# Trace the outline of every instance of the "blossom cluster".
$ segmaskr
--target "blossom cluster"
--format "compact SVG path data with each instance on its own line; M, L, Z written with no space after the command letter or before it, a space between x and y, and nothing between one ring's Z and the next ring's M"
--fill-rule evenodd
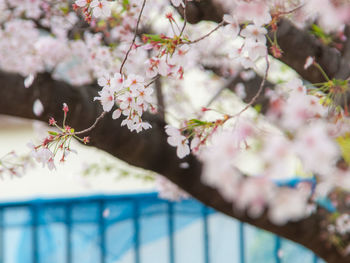
M142 76L131 74L126 77L118 72L111 77L100 77L97 83L104 88L99 93L99 97L95 97L95 100L100 100L104 111L109 112L115 105L119 105L117 109L113 111L112 118L117 119L124 114L125 118L121 123L122 126L126 125L130 130L139 132L151 128L150 123L142 121L142 116L145 111L149 109L155 109L152 104L153 100L152 96L153 88L146 85Z
M179 130L176 128L168 125L168 126L164 127L166 132L169 136L167 140L170 145L176 147L177 149L177 155L179 158L183 158L189 154L190 153L190 149L188 145L188 143L189 143L187 138L181 134L180 130Z
M273 182L294 176L318 176L319 180L324 181L320 189L327 185L327 193L334 187L349 185L345 175L341 175L341 170L336 167L337 160L341 159L341 148L338 142L339 136L344 136L350 130L345 116L335 122L329 121L339 113L330 114L328 106L324 101L325 95L316 92L312 89L305 87L299 78L293 80L281 86L274 91L268 91L271 106L267 113L267 119L276 127L266 129L260 119L239 118L233 126L227 125L225 121L210 122L197 120L190 122L181 130L170 126L166 126L166 131L169 136L168 143L173 146L177 147L177 155L182 158L190 153L189 138L194 138L191 143L192 152L202 159L204 164L204 171L202 177L204 182L218 189L227 200L236 203L237 207L247 210L251 216L259 216L268 207L272 222L278 224L283 224L290 220L297 220L310 214L313 210L310 200L326 195L316 187L316 192L310 183L302 184L296 189L280 188ZM242 170L241 163L247 153L254 154L254 160L262 169L252 174L247 179ZM334 174L334 182L325 176ZM195 130L192 123L196 124Z
M12 1L0 0L0 70L14 72L26 77L23 85L29 89L37 74L49 71L54 79L62 79L75 85L82 85L97 82L102 88L95 100L100 101L104 112L112 112L112 119L124 118L120 123L136 133L152 127L144 118L145 110L155 111L152 82L160 76L166 85L162 87L167 108L179 108L178 112L185 112L178 102L186 100L185 86L195 90L197 85L185 85L186 73L194 71L207 74L208 69L229 77L235 77L243 69L257 70L262 58L267 58L269 42L271 54L277 59L283 55L274 36L280 18L290 19L300 27L314 23L321 27L325 34L340 34L344 40L344 24L350 21L350 4L346 1L321 0L296 1L264 0L237 1L216 0L225 10L222 23L215 25L207 23L189 24L180 19L173 6L183 10L189 0L171 0L172 7L168 1L152 0L151 4L138 0L119 1L87 0L63 1L36 0L32 1L16 0ZM207 121L198 117L180 121L180 129L170 125L165 127L169 144L175 147L178 158L184 158L192 152L203 161L202 181L216 188L224 197L254 217L261 215L267 207L272 221L278 225L309 215L318 197L327 196L335 187L350 188L349 168L339 166L341 160L348 162L349 123L348 112L335 105L335 97L342 97L348 90L348 80L332 80L307 86L298 78L265 93L269 100L269 105L264 118L257 117L249 118L242 114L232 114L220 113L220 117ZM53 118L49 123L57 128L42 142L36 146L31 143L32 157L50 169L55 169L55 156L60 152L62 162L71 151L70 140L74 138L87 142L88 138L80 139L74 130L63 122L62 127L58 126ZM299 178L318 178L316 187L308 183L298 183L296 187L279 187L277 181L295 176ZM259 169L249 173L241 166L246 155L253 155ZM337 221L338 233L348 233L348 217L344 216ZM43 111L39 97L32 108L38 117ZM307 60L305 68L318 65L313 57ZM239 84L237 90L244 98L247 94ZM174 187L163 182L162 186L170 192ZM215 82L218 77L212 77L207 83ZM89 30L81 15L89 22ZM64 105L65 117L69 108ZM205 109L201 114L211 112ZM179 193L172 198L180 197Z
M160 197L164 199L166 199L174 201L178 201L189 198L189 195L181 189L176 185L160 175L157 175L156 180L156 187Z
M254 218L258 217L268 208L270 220L276 224L280 225L284 224L290 220L294 221L309 215L308 200L310 196L310 191L299 189L279 188L274 183L269 176L263 176L255 175L246 177L240 169L240 163L243 157L245 150L241 147L247 142L248 138L257 134L252 122L245 122L241 123L243 127L238 130L230 131L223 131L215 134L212 139L212 144L208 147L204 148L200 157L204 163L204 172L202 176L203 182L217 188L226 200L234 203L238 209L246 210L249 215Z
M335 228L337 232L343 235L344 235L350 232L350 215L348 214L341 214L336 220Z
M111 11L110 2L106 0L76 0L75 3L75 8L83 8L84 14L86 18L86 20L91 21L91 13L95 18L104 17L108 17L111 15Z
M3 178L4 175L8 175L12 177L16 177L21 176L27 171L27 169L33 166L33 164L31 160L28 155L19 155L15 152L13 151L11 152L6 154L0 158L0 178Z
M49 120L49 125L58 129L55 131L48 131L49 135L37 146L30 142L27 145L31 151L31 157L39 163L41 163L43 167L47 166L50 171L56 169L55 160L56 155L61 151L61 156L60 161L61 163L65 162L67 156L71 153L78 153L70 147L71 142L73 138L77 139L85 144L89 142L89 137L79 138L75 130L68 125L66 123L67 114L69 110L68 106L65 102L62 109L64 113L63 125L62 127L58 126L56 120L52 116Z

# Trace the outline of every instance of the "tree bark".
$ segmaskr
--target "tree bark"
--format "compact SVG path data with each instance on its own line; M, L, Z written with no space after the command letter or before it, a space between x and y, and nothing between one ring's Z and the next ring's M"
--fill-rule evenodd
M114 156L132 165L156 172L164 176L179 186L201 202L243 222L251 224L259 228L269 231L298 243L311 250L329 263L341 263L350 262L350 256L344 256L332 245L323 238L321 225L324 219L324 211L318 211L308 218L295 222L290 222L282 226L277 226L268 221L267 210L261 218L253 219L235 208L233 204L224 200L216 190L202 183L201 178L202 165L200 161L191 155L183 160L177 158L175 148L170 146L167 142L167 137L164 131L165 124L164 119L157 115L145 114L145 118L152 125L152 129L138 133L132 133L126 128L120 126L121 120L112 120L110 113L88 134L91 138L91 145L105 151ZM62 102L68 103L70 110L68 117L68 124L78 130L82 130L90 126L101 113L102 108L97 102L92 104L93 98L99 89L96 85L81 87L74 87L64 82L55 80L47 73L38 75L30 88L24 89L23 78L18 75L0 71L0 114L4 114L31 119L38 119L46 122L49 117L54 117L58 122L62 122ZM324 45L306 31L297 28L286 20L282 20L279 25L277 36L278 43L284 52L280 60L290 66L303 78L313 83L326 81L321 73L314 68L304 69L305 60L309 56L314 56L330 78L347 78L350 74L350 68L347 59L350 53L350 42L346 43L343 54L333 48ZM204 20L221 22L225 10L213 0L188 1L187 18L189 23L195 23ZM261 78L257 77L245 83L248 93L246 103L254 96L261 82ZM38 97L44 105L44 112L40 118L36 117L32 111L33 103ZM268 101L262 95L257 102L263 104L263 110L267 109ZM180 168L181 162L187 162L190 168L184 169ZM241 80L237 78L229 86L230 90ZM266 87L272 87L272 83L267 83ZM350 35L349 28L346 33ZM178 11L183 14L183 9Z
M346 59L350 53L350 40L345 42L344 49L342 53L333 47L327 46L323 44L317 39L309 33L307 29L303 30L296 27L290 21L282 19L278 24L277 37L277 41L283 52L282 57L278 59L292 68L304 79L312 83L317 83L326 81L319 70L314 67L304 70L304 64L308 56L314 57L324 70L330 79L334 78L348 78L350 75L350 62ZM226 11L214 0L203 0L205 1L195 2L187 2L188 8L186 13L187 21L193 24L204 20L216 22L221 22L222 18ZM350 29L346 27L345 34L350 36ZM269 32L270 38L273 39L273 32ZM178 9L179 13L183 15L183 10ZM209 7L213 11L211 12L207 12Z
M126 128L120 126L121 120L112 120L110 113L90 133L92 145L132 165L156 172L164 176L182 188L198 200L215 209L237 219L296 242L308 248L327 261L331 263L335 262L340 263L350 262L350 256L343 257L334 246L322 239L321 223L323 218L320 211L308 218L281 226L277 226L271 223L267 216L267 210L261 218L253 219L248 217L245 213L235 209L234 204L224 200L216 190L202 183L201 179L202 163L191 155L183 160L177 158L175 148L170 146L167 142L167 137L164 131L164 121L156 115L145 114L145 117L153 127L140 133L131 132ZM97 103L92 103L93 97L97 95L98 86L74 87L64 82L55 80L47 73L38 75L30 88L24 89L23 78L15 74L0 72L0 113L25 118L47 121L49 117L53 117L60 122L63 116L62 107L63 102L67 103L70 109L67 121L69 125L77 130L81 130L91 125L101 112L101 106ZM45 109L43 115L39 118L32 113L32 106L37 97L41 100ZM189 163L189 168L185 169L180 168L181 161Z

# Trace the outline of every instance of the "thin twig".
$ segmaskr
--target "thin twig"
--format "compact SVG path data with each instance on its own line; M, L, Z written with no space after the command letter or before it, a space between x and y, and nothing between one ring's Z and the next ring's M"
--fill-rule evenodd
M262 91L264 86L267 79L269 68L270 66L268 58L268 56L267 54L265 58L266 60L266 68L263 79L257 92L255 95L249 102L241 111L234 115L229 117L236 117L240 115L248 109L257 99L260 95Z
M95 122L88 128L78 132L73 133L76 135L82 134L90 131L95 128L98 122L105 116L107 112L105 111L103 111L100 116L96 118Z
M186 12L187 6L187 0L185 0L184 13L184 23L181 31L179 37L181 38L182 35L187 24L187 16Z
M157 76L152 79L149 83L145 85L145 88L149 87L149 86L155 82L156 80L160 78L160 77L159 73Z
M219 97L220 97L221 93L230 86L235 79L236 79L237 75L233 76L235 77L230 77L226 82L226 84L221 87L208 102L206 106L206 108L210 107L211 104Z
M146 0L144 0L139 14L136 26L134 33L134 36L131 44L129 48L121 65L120 70L120 74L122 74L122 71L125 63L127 59L129 54L131 51L133 46L134 46L136 39L138 31L138 29L141 18L146 2Z
M302 8L303 6L304 8L304 4L302 4L300 5L295 8L291 10L280 12L278 12L278 15L285 15L290 14Z
M208 37L213 33L218 30L221 26L223 26L225 22L223 21L221 22L212 30L206 34L199 38L195 40L187 42L187 44L191 44L196 43Z

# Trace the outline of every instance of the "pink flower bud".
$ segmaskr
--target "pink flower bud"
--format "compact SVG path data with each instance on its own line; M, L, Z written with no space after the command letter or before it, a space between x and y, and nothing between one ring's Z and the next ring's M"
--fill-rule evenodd
M56 123L57 123L53 117L52 116L49 120L49 125L52 126L56 125Z
M83 139L84 144L86 144L90 142L90 140L89 136L85 137Z
M62 111L63 109L65 116L69 110L68 105L65 103L63 103L63 108Z

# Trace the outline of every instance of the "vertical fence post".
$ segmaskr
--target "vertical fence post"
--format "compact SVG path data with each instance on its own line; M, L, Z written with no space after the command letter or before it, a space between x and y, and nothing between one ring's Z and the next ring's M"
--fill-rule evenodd
M72 218L71 214L72 212L72 208L70 204L67 204L65 208L66 210L66 232L66 263L71 263L72 261Z
M168 204L168 225L169 243L169 262L171 263L175 263L175 255L174 236L174 212L173 203L169 201Z
M0 263L4 263L4 212L3 208L0 208Z
M38 213L39 211L38 206L37 204L33 204L30 208L31 212L31 220L32 242L32 258L33 256L32 262L34 263L38 263L39 261L39 251L38 232Z
M204 249L205 263L209 263L210 261L209 244L209 237L208 220L208 208L205 206L203 206L203 211L202 209L203 215L203 223L204 241Z
M133 217L134 221L134 238L135 256L135 263L140 263L140 239L139 214L139 205L137 200L135 198L134 203L134 213Z
M277 263L281 263L280 251L281 247L281 240L279 236L275 235L275 250L274 248L275 262Z
M105 205L103 200L100 200L99 205L99 231L100 241L101 257L100 261L101 263L105 263L106 261L106 255L105 236L105 222L104 215Z
M244 228L244 224L241 222L239 222L239 233L238 231L239 237L239 243L240 259L240 263L245 263L245 247Z

